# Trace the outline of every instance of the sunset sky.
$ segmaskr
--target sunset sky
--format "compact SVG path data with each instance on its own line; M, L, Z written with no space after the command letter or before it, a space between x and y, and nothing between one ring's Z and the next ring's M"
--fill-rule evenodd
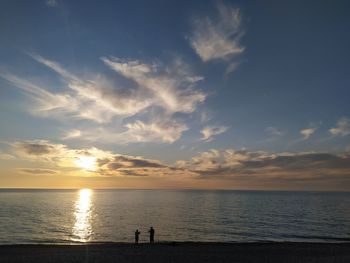
M200 188L231 189L320 190L350 190L350 29L349 1L141 1L87 1L47 0L33 1L5 0L0 2L0 187L59 188Z

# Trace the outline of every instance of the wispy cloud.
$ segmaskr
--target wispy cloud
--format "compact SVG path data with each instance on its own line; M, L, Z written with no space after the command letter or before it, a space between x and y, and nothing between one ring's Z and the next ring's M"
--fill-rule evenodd
M61 77L65 84L54 92L47 88L5 71L0 71L0 76L10 82L32 98L34 105L30 112L36 115L74 121L78 119L89 120L97 123L98 127L88 129L89 134L97 130L110 130L111 124L118 120L118 127L110 132L114 137L123 138L122 143L135 142L148 142L154 140L171 143L180 138L183 131L188 129L186 124L174 117L175 113L192 114L206 98L206 94L195 86L204 78L193 74L191 68L180 59L175 59L171 65L162 65L158 63L146 63L135 60L124 60L112 57L105 57L101 60L120 76L132 81L130 85L121 86L114 81L100 74L92 74L82 77L72 73L56 62L35 54L29 54L34 60L54 71ZM74 139L82 137L81 129L77 126L74 130L66 132L62 139ZM119 125L128 117L133 117L133 122L129 121L123 126ZM99 137L99 134L90 134L89 138Z
M152 123L145 123L141 121L135 121L137 122L125 124L128 129L123 135L127 137L131 137L132 139L128 141L136 141L141 142L154 141L159 140L165 142L172 143L179 139L183 131L189 130L185 124L174 121L160 121Z
M65 109L71 111L77 118L92 120L98 123L107 123L111 122L113 118L117 117L122 118L134 115L142 111L151 105L151 98L141 91L137 89L119 87L109 79L99 74L90 75L85 78L81 78L71 73L56 62L44 58L38 55L30 54L34 59L40 63L48 67L60 75L64 79L67 84L65 93L63 94L70 95L75 101L75 107L65 107Z
M38 85L34 84L28 80L19 77L11 73L4 71L0 71L0 76L10 82L14 85L19 88L32 98L36 104L33 109L31 109L34 114L43 115L50 114L56 116L56 114L62 116L71 113L77 113L78 109L78 101L73 97L69 94L57 93L53 93L44 89Z
M140 89L152 94L152 103L157 106L161 107L169 113L183 112L184 113L190 113L195 110L197 105L205 100L206 95L201 91L192 87L204 78L200 76L191 75L189 71L179 70L182 67L188 67L182 61L178 60L173 67L162 67L156 63L150 64L143 63L137 60L124 60L113 57L102 57L102 61L112 69L123 76L136 82Z
M201 140L206 141L208 142L212 140L214 136L221 134L227 131L228 129L228 127L224 126L206 126L201 130L202 136Z
M16 157L11 154L5 153L0 152L0 160L6 160L6 161L10 160L14 160L15 158Z
M170 143L177 141L181 137L183 132L189 130L185 123L170 119L171 120L163 119L155 119L147 122L139 120L126 123L123 127L124 131L115 132L113 129L106 127L90 128L86 128L82 130L71 130L64 135L62 139L69 140L74 140L78 139L83 141L87 141L107 143L123 144L147 142Z
M65 135L61 138L64 140L65 140L73 139L81 137L82 134L80 130L75 129L65 132Z
M336 127L330 129L329 131L332 135L337 136L345 136L350 134L350 119L346 117L342 117L337 123Z
M276 137L280 137L280 136L284 135L284 132L277 128L272 126L268 127L264 130L267 132L271 135Z
M93 121L97 123L110 123L114 117L124 117L136 114L139 110L143 109L147 106L147 100L143 101L132 98L123 97L123 93L120 97L118 91L112 91L108 95L108 86L102 85L108 83L102 76L89 83L77 82L70 82L68 86L68 91L58 93L54 93L27 80L19 77L7 72L0 72L0 76L13 84L22 90L31 97L35 104L31 110L33 114L47 117L63 119L84 119Z
M226 5L222 2L218 2L217 7L218 12L217 17L203 17L195 19L193 25L193 31L189 39L192 47L204 62L217 59L229 61L237 55L242 53L245 48L241 45L240 40L243 35L242 22L242 18L240 10ZM227 70L231 72L236 69L238 63L230 63L230 64Z
M82 80L62 67L60 64L56 62L43 57L37 54L33 53L27 53L28 55L38 62L46 66L54 71L64 78L67 81L82 82Z
M58 4L57 0L46 0L45 2L47 6L52 7L56 7Z
M312 134L313 135L317 129L316 127L311 127L313 128L307 128L300 130L300 134L303 136L303 140L306 140L310 138Z
M19 168L18 170L23 173L35 175L55 175L59 173L59 171L55 170L48 169L36 168Z

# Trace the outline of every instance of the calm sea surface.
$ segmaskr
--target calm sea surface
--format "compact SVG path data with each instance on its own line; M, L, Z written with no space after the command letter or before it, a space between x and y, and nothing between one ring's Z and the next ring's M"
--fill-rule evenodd
M110 242L133 242L133 233L137 227L141 232L140 240L145 243L148 239L147 230L152 225L156 229L155 241L224 241L228 242L273 241L322 241L329 242L350 241L350 193L288 192L230 191L122 190L0 190L0 244L49 243Z

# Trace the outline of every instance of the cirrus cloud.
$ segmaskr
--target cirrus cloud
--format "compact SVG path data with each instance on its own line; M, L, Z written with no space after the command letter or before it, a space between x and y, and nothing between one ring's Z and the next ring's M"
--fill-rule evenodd
M62 139L79 139L83 138L82 130L87 130L86 139L98 138L100 133L92 134L96 131L107 131L122 143L159 141L167 143L171 143L179 139L184 131L188 130L188 126L184 122L185 117L198 109L199 105L205 101L207 95L195 86L205 78L194 74L189 66L180 59L176 59L171 65L162 65L158 62L147 63L136 60L125 60L113 57L102 57L102 61L120 77L129 79L131 83L121 85L117 82L100 74L89 74L85 76L77 76L56 62L35 54L29 54L34 60L55 72L63 81L64 85L53 91L46 87L6 71L0 71L0 76L20 89L34 101L31 111L34 115L61 119L62 121L74 123L74 130L66 131ZM80 129L76 124L76 120L87 120L93 122L86 128ZM184 116L182 120L174 117L178 112ZM133 121L124 121L132 116Z
M213 140L213 137L217 135L219 135L226 132L228 129L228 127L224 126L206 126L201 130L202 136L201 140L209 142L209 141Z
M314 134L317 129L316 127L312 127L314 128L310 128L302 129L300 132L300 133L303 137L303 140L306 140L310 138L312 134Z
M231 7L220 2L218 2L217 7L218 12L217 17L201 17L193 20L193 32L189 38L190 44L195 51L204 62L207 62L213 60L223 60L229 62L236 56L244 52L245 47L240 42L244 32L242 29L242 19L241 12L239 9ZM228 74L237 68L238 64L237 62L231 62L226 70Z
M345 136L350 134L350 119L346 117L342 117L344 118L339 119L337 123L337 126L333 128L329 129L329 131L332 135L337 136Z
M35 175L54 175L60 173L56 170L49 169L35 168L19 168L18 170L23 173Z
M176 120L158 119L146 122L139 120L127 123L123 126L124 131L116 132L113 129L101 127L97 128L89 128L82 130L76 130L76 129L69 131L64 135L63 139L68 140L72 139L76 140L78 139L84 141L108 143L123 144L150 142L173 143L179 139L184 131L189 130L186 124Z
M153 103L170 113L182 112L183 113L190 113L194 111L197 105L205 100L206 96L202 91L193 88L193 85L202 80L204 77L191 75L186 71L179 71L177 67L186 67L182 61L176 61L175 68L165 67L165 70L155 63L149 64L143 63L137 60L124 60L114 57L102 57L101 60L113 70L126 78L134 81L140 89L150 92L153 96Z

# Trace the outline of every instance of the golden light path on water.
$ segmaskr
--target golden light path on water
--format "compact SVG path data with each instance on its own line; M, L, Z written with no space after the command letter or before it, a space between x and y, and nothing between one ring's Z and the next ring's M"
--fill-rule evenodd
M78 197L75 204L74 217L75 215L75 222L72 231L73 234L72 241L85 242L89 241L92 233L92 199L92 195L93 193L91 189L81 189L78 193Z

